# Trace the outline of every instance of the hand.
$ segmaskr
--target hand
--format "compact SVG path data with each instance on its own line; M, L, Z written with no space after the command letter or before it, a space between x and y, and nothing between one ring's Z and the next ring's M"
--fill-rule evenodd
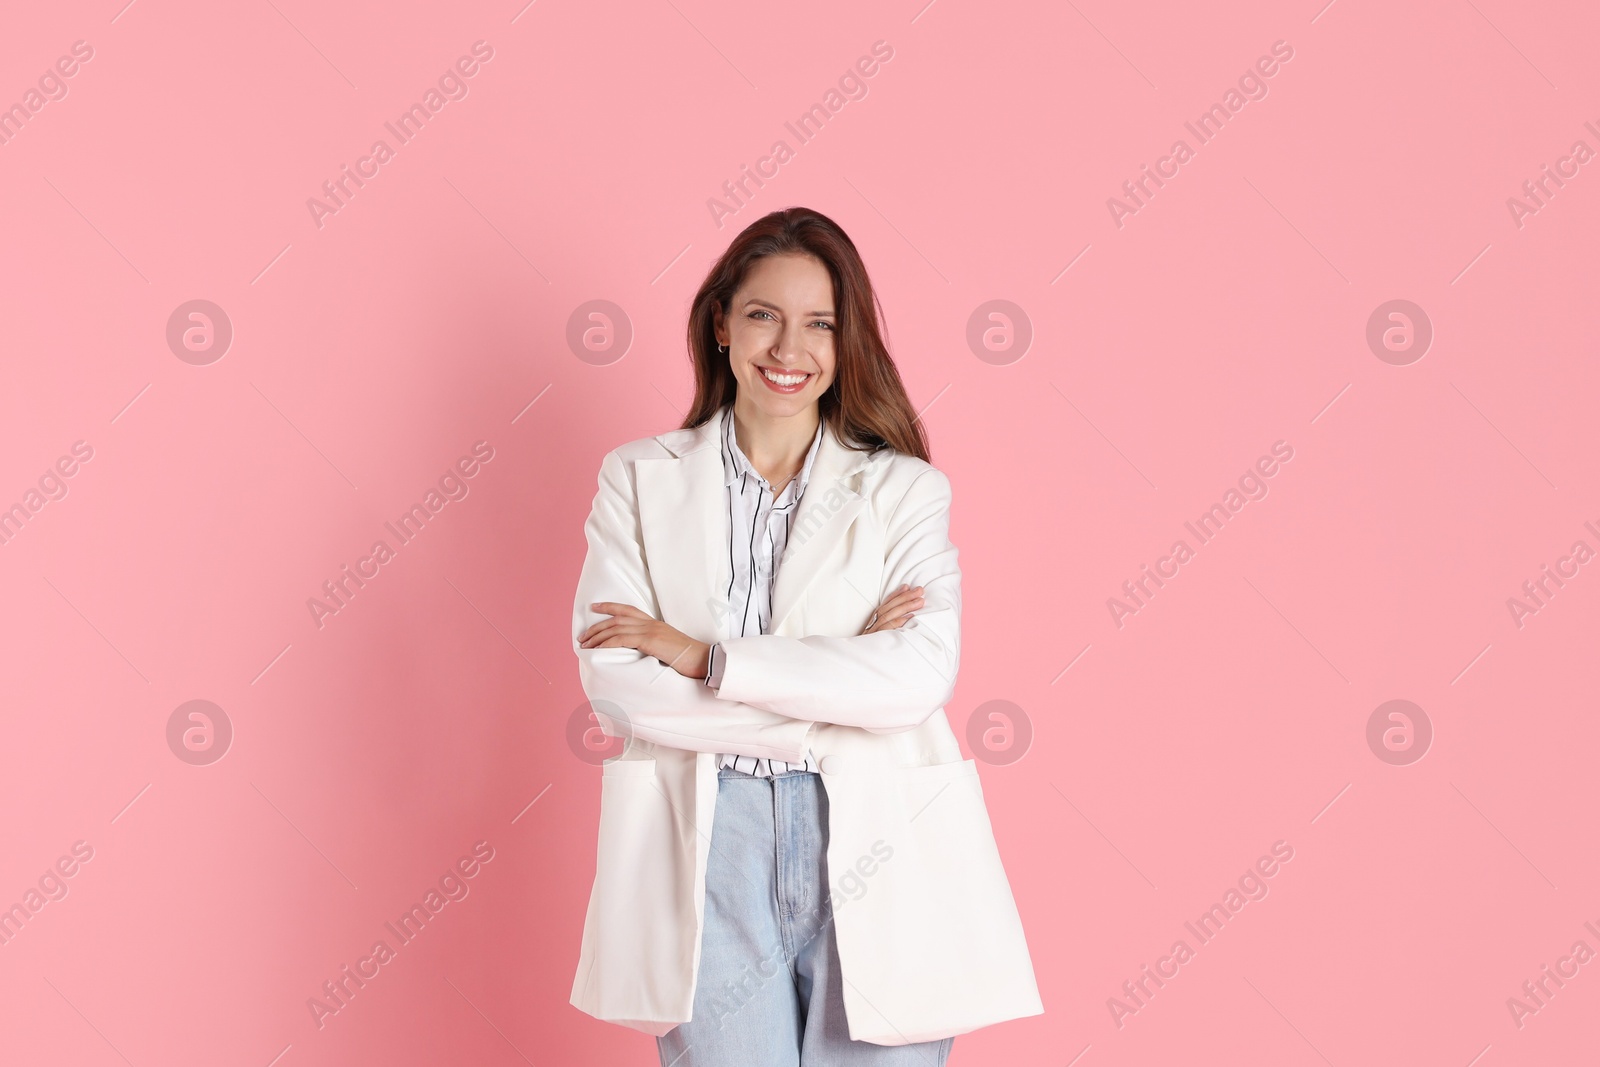
M709 667L709 644L693 640L678 630L630 605L613 602L599 602L590 605L592 610L612 616L588 628L580 637L580 648L628 647L658 659L685 677L703 680Z
M903 584L887 596L875 610L862 634L863 635L883 630L898 628L918 609L925 606L925 599L922 595L924 587L920 586L912 588Z

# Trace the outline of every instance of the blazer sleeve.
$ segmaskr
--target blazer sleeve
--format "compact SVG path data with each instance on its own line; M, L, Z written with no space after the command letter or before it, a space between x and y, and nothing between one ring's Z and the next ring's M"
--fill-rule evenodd
M893 733L917 727L952 698L959 664L961 592L957 548L948 540L951 487L946 474L931 467L916 477L895 509L886 529L886 591L904 584L924 587L925 606L899 628L850 637L753 635L723 641L723 675L715 696L799 719L859 727L875 733Z
M685 677L655 658L630 648L581 648L578 641L585 629L607 617L589 608L590 603L606 601L629 603L658 618L662 618L644 555L635 495L628 469L615 450L603 458L592 509L585 525L587 552L577 585L572 624L573 646L578 657L581 684L608 736L633 737L669 747L706 752L735 752L795 763L804 762L814 722L720 698L703 680Z

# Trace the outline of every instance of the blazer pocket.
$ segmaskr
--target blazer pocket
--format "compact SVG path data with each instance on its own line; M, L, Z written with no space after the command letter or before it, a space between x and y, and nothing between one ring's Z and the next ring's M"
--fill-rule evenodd
M603 777L655 777L657 761L654 757L641 759L637 758L615 757L601 763Z
M900 768L893 772L902 786L913 787L941 784L951 779L977 775L977 767L975 758L944 763Z

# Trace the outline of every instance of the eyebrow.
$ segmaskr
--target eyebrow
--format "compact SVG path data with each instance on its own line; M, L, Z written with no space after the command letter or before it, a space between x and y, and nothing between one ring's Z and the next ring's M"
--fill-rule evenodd
M760 305L776 311L782 310L778 305L756 298L750 298L746 300L746 307L752 304ZM831 310L814 310L803 313L808 317L812 316L821 317L835 317L835 313Z

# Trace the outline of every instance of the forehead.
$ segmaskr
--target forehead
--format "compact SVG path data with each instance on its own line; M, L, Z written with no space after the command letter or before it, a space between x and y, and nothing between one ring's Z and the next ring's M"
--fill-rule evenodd
M739 300L755 300L807 313L832 311L834 296L831 276L821 260L806 254L784 254L761 257L752 264L737 294Z

